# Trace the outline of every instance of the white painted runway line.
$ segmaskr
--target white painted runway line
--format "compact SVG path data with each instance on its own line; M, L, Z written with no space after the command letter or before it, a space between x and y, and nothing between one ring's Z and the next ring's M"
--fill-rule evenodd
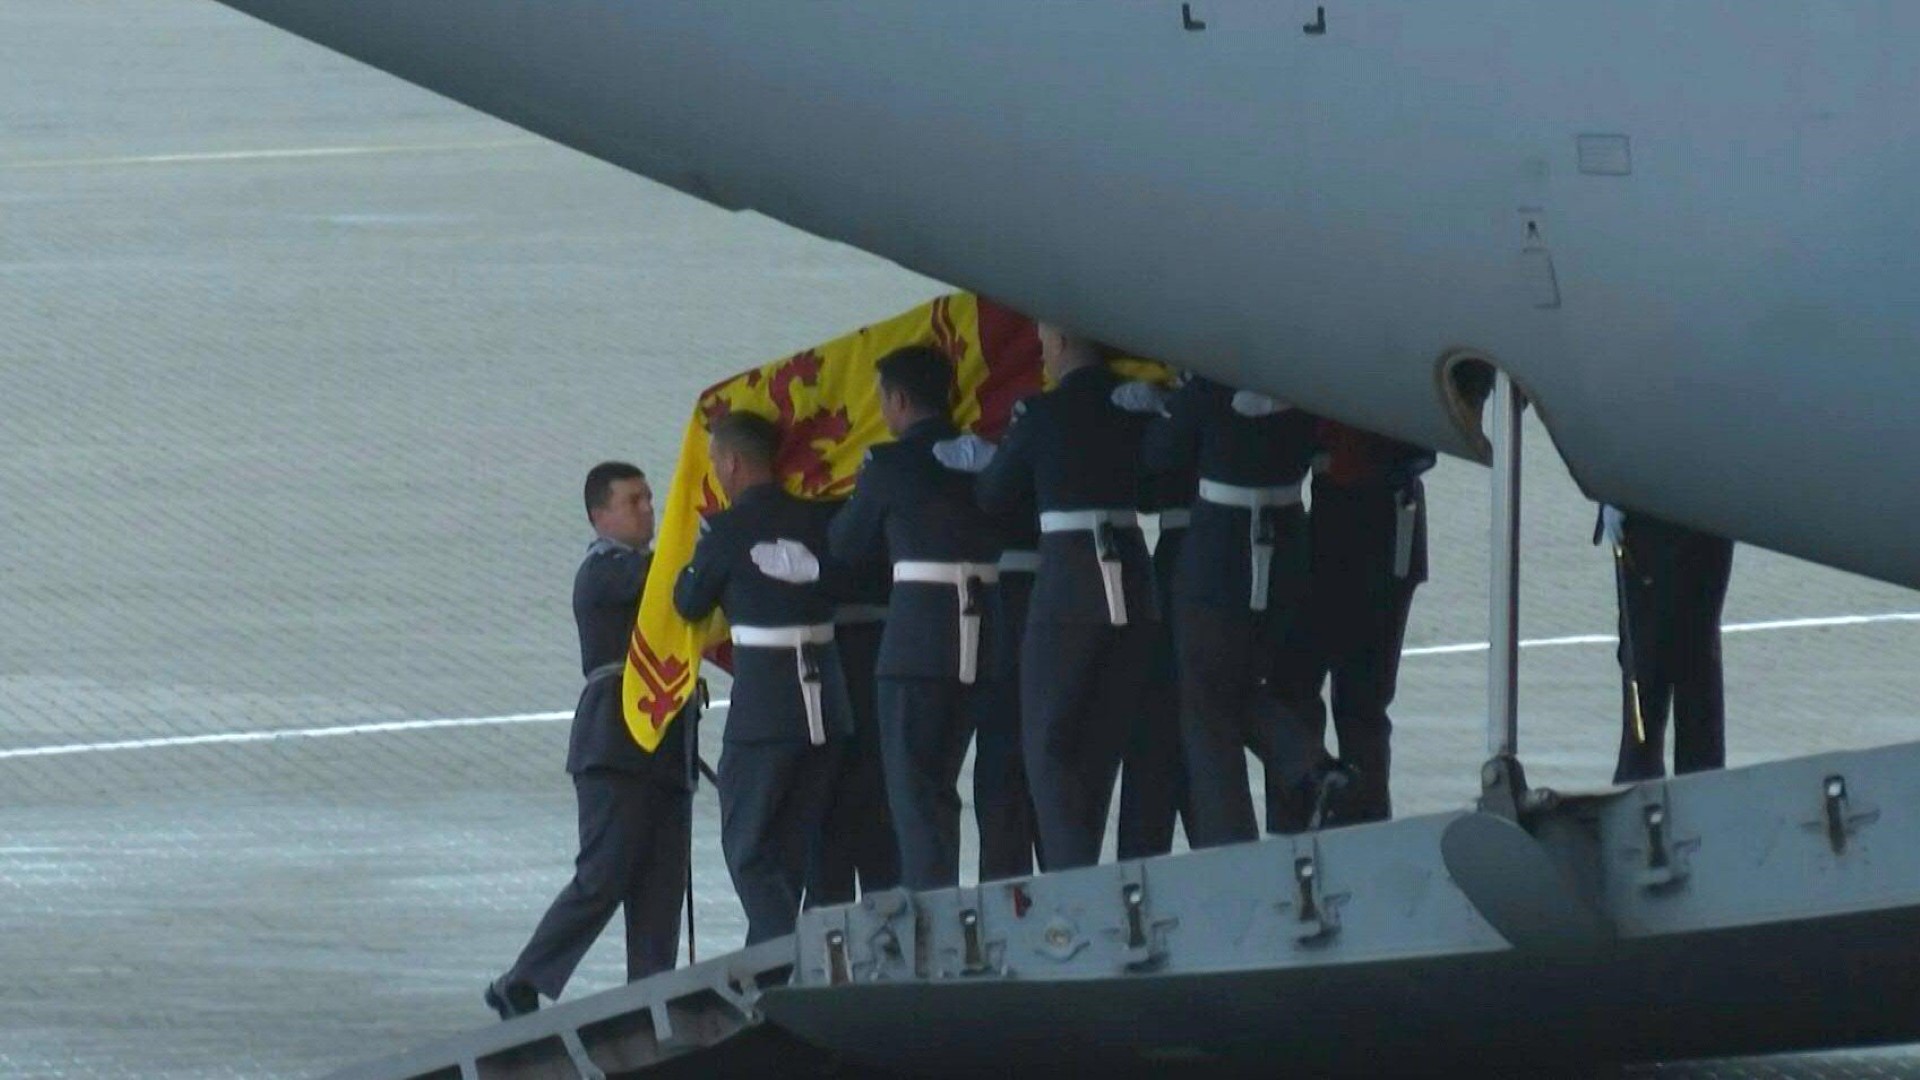
M90 753L213 745L257 743L363 735L551 722L572 719L572 711L512 714L502 716L379 722L331 727L206 734L0 750L0 760L65 756ZM1863 615L1844 615L1773 620L1722 625L1722 634L1736 634L1910 623L1920 623L1920 612L1894 612ZM1520 644L1525 649L1615 644L1615 636L1595 634L1523 640ZM1488 652L1490 644L1476 642L1405 649L1403 657L1418 657ZM722 699L711 702L711 708L725 708L729 701Z
M545 145L545 139L519 138L485 141L404 144L375 144L146 155L15 161L0 160L0 170L45 170L205 164L480 151L523 148Z
M86 744L67 744L0 751L0 759L63 756L86 753L212 745L255 743L403 732L549 722L572 718L572 711L516 714L502 716L380 722L332 727L220 733L187 736L161 737Z
M1722 635L1788 630L1833 628L1895 623L1920 623L1920 612L1900 612L1868 615L1848 615L1774 620L1722 625ZM1595 634L1524 640L1520 644L1522 648L1548 648L1587 645L1614 645L1618 639L1612 634ZM1488 642L1467 643L1413 648L1403 650L1403 657L1430 656L1485 652L1491 648Z

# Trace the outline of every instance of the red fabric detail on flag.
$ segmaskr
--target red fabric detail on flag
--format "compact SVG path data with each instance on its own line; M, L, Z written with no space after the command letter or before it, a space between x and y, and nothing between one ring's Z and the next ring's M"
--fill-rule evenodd
M1042 390L1042 374L1039 339L1033 319L985 297L978 297L978 325L987 374L976 394L981 415L973 430L984 438L997 441L1011 421L1014 404Z
M636 697L636 708L645 714L649 723L655 731L661 730L678 710L678 698L691 680L690 666L678 660L662 661L636 631L631 640L628 659L644 686L644 692Z

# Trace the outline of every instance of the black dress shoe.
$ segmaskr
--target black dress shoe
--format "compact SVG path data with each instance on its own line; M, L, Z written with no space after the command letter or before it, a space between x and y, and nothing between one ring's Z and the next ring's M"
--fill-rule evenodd
M504 976L488 985L483 996L485 1003L504 1021L536 1012L539 1007L538 991L524 984L507 984Z

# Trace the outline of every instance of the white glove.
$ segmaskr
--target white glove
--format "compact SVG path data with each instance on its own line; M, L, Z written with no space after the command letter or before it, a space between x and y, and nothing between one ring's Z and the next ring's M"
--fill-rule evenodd
M1232 408L1239 415L1250 418L1260 418L1289 410L1291 405L1263 394L1242 390L1235 393L1232 399Z
M1610 505L1603 505L1601 513L1603 532L1609 544L1615 547L1621 546L1624 541L1624 513L1617 507Z
M932 449L935 458L945 468L959 472L978 473L984 470L992 460L998 448L994 444L972 433L967 433L952 439L936 442Z
M1165 415L1165 403L1169 394L1164 388L1145 381L1134 380L1118 384L1109 396L1112 404L1119 408L1132 413L1150 415Z
M787 539L755 544L749 553L756 567L770 578L792 584L806 584L817 582L820 577L820 565L816 556L802 543Z

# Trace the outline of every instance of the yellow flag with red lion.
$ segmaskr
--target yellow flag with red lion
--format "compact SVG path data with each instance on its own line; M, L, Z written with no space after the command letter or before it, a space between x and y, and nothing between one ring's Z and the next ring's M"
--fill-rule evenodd
M894 318L726 380L702 392L687 426L656 540L655 555L626 660L622 699L626 723L637 742L648 751L658 747L669 725L696 690L700 658L727 641L727 626L718 613L697 625L680 618L671 601L675 578L691 559L703 517L726 505L707 456L706 427L718 416L743 409L776 421L784 436L776 467L785 487L796 496L821 500L842 500L851 493L867 447L890 438L880 412L874 365L889 353L907 345L935 345L955 362L958 396L954 419L961 428L996 441L1010 420L1014 404L1043 386L1038 341L1032 321L987 299L961 293L941 297Z

